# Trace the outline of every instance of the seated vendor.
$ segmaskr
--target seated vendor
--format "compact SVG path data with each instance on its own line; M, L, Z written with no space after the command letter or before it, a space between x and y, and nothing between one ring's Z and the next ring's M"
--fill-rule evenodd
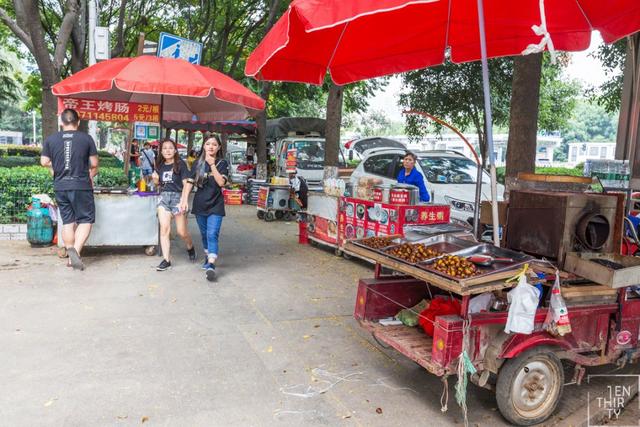
M397 177L398 183L409 184L418 187L421 202L430 202L430 196L427 190L423 176L415 167L417 156L411 152L407 151L402 160L403 167L400 171Z

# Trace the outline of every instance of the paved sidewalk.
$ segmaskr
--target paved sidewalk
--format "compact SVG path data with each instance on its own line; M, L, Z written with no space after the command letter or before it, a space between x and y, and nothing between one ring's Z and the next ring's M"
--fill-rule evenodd
M207 283L198 265L188 263L183 244L174 242L174 269L160 273L153 270L160 258L145 256L141 250L90 250L85 258L86 272L73 272L56 256L54 248L31 249L23 242L0 242L0 425L27 426L145 425L152 426L329 426L338 425L371 426L462 425L462 413L455 402L452 378L448 413L440 412L441 381L396 352L380 349L352 318L357 278L372 275L370 265L336 258L331 252L297 244L296 223L266 223L255 219L255 207L230 207L222 229L218 283ZM493 393L469 385L468 400L470 425L506 426L497 410ZM568 416L586 396L567 386L557 419ZM196 241L200 241L193 219L189 222Z

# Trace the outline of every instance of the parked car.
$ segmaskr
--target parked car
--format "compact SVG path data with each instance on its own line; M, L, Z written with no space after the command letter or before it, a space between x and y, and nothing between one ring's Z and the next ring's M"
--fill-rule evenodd
M368 138L357 139L346 142L344 146L346 155L349 161L356 160L361 161L365 152L372 149L388 148L405 149L407 148L402 142L383 137L366 137Z
M457 151L440 150L415 152L418 158L416 165L417 170L426 178L425 182L433 203L451 205L451 221L471 225L475 208L475 195L477 172L477 164ZM350 181L355 185L360 177L367 176L380 178L384 184L392 184L397 182L396 178L402 167L401 160L406 150L394 149L373 149L364 153L364 158L351 175ZM490 200L490 177L487 172L483 171L481 200ZM498 183L498 199L503 200L504 186Z

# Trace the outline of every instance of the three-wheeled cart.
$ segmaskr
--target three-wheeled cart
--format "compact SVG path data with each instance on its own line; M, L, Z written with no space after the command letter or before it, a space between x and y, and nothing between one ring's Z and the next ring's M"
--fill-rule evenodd
M300 209L291 196L291 187L287 185L279 185L269 184L261 187L258 194L257 211L257 218L270 222L280 218L286 221L292 220Z
M579 385L585 374L585 367L612 364L622 365L634 361L639 357L640 297L628 286L617 288L592 283L574 287L562 288L562 293L567 303L572 332L563 336L555 336L541 328L549 310L544 304L536 310L534 332L528 335L504 332L508 310L492 311L469 314L469 304L472 297L480 293L498 291L511 286L500 275L496 280L486 283L450 280L442 276L386 256L377 251L364 248L348 241L345 246L351 252L376 261L375 278L359 279L354 316L363 328L371 332L376 341L392 347L432 373L445 379L457 372L460 355L464 349L478 372L470 377L472 382L495 392L499 410L509 422L519 425L530 425L543 422L553 413L562 395L564 384L570 381ZM401 310L438 295L455 295L460 302L460 314L435 317L433 336L429 336L419 329L405 326L384 326L378 321L395 315ZM562 360L574 362L572 380L565 378ZM381 276L383 266L404 275ZM533 270L553 272L540 265Z

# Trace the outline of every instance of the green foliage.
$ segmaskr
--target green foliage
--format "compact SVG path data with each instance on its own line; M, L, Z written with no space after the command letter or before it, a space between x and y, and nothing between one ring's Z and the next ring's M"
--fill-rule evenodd
M576 81L568 81L562 80L561 75L562 69L560 64L551 65L548 53L544 53L541 77L538 123L538 131L545 131L549 132L566 129L577 102L577 98L582 89L580 83Z
M26 100L23 107L24 111L29 111L36 110L41 116L42 108L42 80L39 71L36 70L29 74L22 84L26 94Z
M556 175L583 176L583 166L578 165L574 168L550 167L536 167L535 174ZM505 167L496 167L497 182L504 184L505 180Z
M0 194L0 223L26 222L26 210L33 194L47 194L53 197L53 180L48 168L37 166L28 167L16 167L10 168L0 167L0 186L3 190ZM127 186L127 179L120 168L100 168L95 184L102 186Z
M11 145L0 145L0 157L12 156L35 157L39 157L41 152L41 148L33 146Z
M484 154L484 107L481 66L480 62L457 64L448 62L443 65L406 73L403 78L403 84L406 90L400 95L399 104L404 108L426 112L438 116L463 131L471 128L480 136L481 150ZM489 59L490 82L492 101L493 122L497 125L507 125L509 118L509 105L513 72L513 60L508 58ZM425 136L430 130L441 131L441 127L433 124L431 120L415 115L408 115L406 121L406 130L411 137L418 138Z
M605 107L597 104L584 101L579 101L576 106L573 116L568 122L566 129L563 135L565 142L582 142L605 141L615 141L617 130L617 115L612 113L607 112Z
M592 100L596 101L608 113L616 113L620 109L622 93L623 75L623 71L626 57L627 45L627 39L624 38L613 44L603 44L592 55L600 61L609 79L597 88L590 88L587 92L590 96Z
M35 157L14 156L10 157L0 157L0 167L4 167L8 168L24 166L32 166L38 164L38 159Z

